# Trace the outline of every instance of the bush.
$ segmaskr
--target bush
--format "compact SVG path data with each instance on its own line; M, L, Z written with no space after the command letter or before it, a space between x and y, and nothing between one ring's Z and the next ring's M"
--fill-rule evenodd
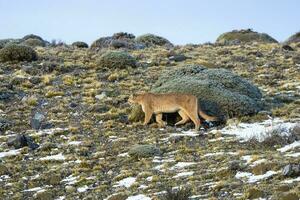
M0 50L0 61L4 62L11 61L32 61L37 60L37 53L30 47L22 45L18 45L12 44L14 45L9 45L5 47Z
M21 39L26 40L31 39L35 39L39 40L44 41L43 38L40 37L40 36L32 34L30 34L25 36Z
M125 69L123 68L130 67L136 67L136 60L129 54L125 52L121 51L109 51L105 53L97 60L97 62L99 67L102 68Z
M124 32L119 32L112 35L114 36L111 36L115 39L134 39L135 37L136 36L130 33Z
M146 35L142 35L136 38L136 42L139 43L146 45L147 47L152 46L156 46L154 45L160 46L164 46L171 47L174 45L171 42L164 38L163 37L152 34L144 34Z
M35 39L31 38L26 40L22 43L25 45L32 47L43 47L45 46L45 42L41 40L37 39Z
M267 34L263 33L259 33L251 30L251 29L242 30L244 29L240 30L234 30L230 32L225 32L227 33L222 34L218 37L216 41L217 43L230 44L239 44L240 42L244 43L253 42L274 43L277 43L277 41L273 38Z
M3 48L8 45L15 44L19 44L23 41L20 39L3 39L1 40L0 41L0 49Z
M154 156L159 155L161 154L160 149L152 145L135 145L130 149L128 153L131 157L138 158L143 158L150 157Z
M91 44L91 49L104 48L108 48L110 45L113 39L111 38L113 37L102 37L98 39Z
M79 41L72 43L73 48L74 47L81 48L88 48L88 44L84 42L80 41Z

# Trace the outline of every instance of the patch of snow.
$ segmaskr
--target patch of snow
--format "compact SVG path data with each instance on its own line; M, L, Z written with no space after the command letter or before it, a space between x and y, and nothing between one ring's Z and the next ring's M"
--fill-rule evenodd
M177 178L182 177L191 176L195 173L192 171L188 172L183 172L176 174L178 175L173 176L173 178Z
M136 179L136 177L128 177L126 178L121 180L116 183L118 184L113 186L116 187L121 187L123 186L127 188L131 187L131 185L135 183Z
M25 192L38 192L36 193L40 192L45 191L45 188L51 187L47 185L43 186L45 187L37 187L24 190L22 191Z
M260 175L255 175L251 173L247 172L237 172L237 175L236 173L235 178L240 179L247 179L247 182L252 183L258 182L259 181L270 177L278 173L279 172L272 171L268 171L264 174Z
M65 196L59 196L59 197L54 200L64 200L65 198Z
M9 175L4 175L0 176L0 182L1 182L10 178Z
M285 156L292 157L296 157L294 158L300 157L300 152L295 152L297 153L293 153L285 154Z
M171 170L180 169L193 165L198 164L194 162L178 162L177 164L172 167L171 166Z
M63 156L62 153L60 153L56 155L47 156L39 159L42 160L65 160L64 154Z
M152 161L154 163L163 163L170 162L174 162L176 161L172 158L167 158L163 159L162 157L155 156Z
M166 171L163 169L164 165L164 164L160 164L162 165L159 165L153 168L155 170L157 170L162 172Z
M252 161L252 155L244 155L246 156L242 156L241 159L245 161L246 161L247 165L248 164Z
M281 183L285 183L289 184L295 182L300 182L300 177L298 177L296 178L282 181Z
M32 136L37 136L48 135L53 134L64 131L68 130L68 128L53 128L49 129L46 129L40 130L29 135Z
M78 180L76 180L80 177L79 176L75 177L72 175L71 175L67 177L62 180L61 179L61 183L65 183L67 185L72 185L78 182Z
M142 185L139 186L138 189L145 189L149 187L147 186L142 184Z
M69 145L79 145L83 142L81 141L72 141L67 144Z
M77 191L80 193L86 192L89 188L87 185L84 185L84 186L77 188Z
M223 137L218 137L220 138L210 139L207 141L212 142L220 141L226 139Z
M239 153L235 152L215 152L213 153L208 153L203 155L203 157L206 157L215 156L227 154L230 155L236 155Z
M240 140L247 141L252 138L256 138L259 142L262 142L266 137L268 132L271 132L278 129L282 130L281 134L284 135L289 135L290 133L290 129L295 126L296 123L284 122L280 119L276 118L277 119L270 119L262 122L252 123L240 123L236 125L230 125L220 130L222 134L233 135L237 136Z
M199 136L200 134L196 132L192 131L182 131L182 133L174 133L170 134L170 137L178 137L182 136L193 137Z
M268 160L264 159L260 159L255 161L249 166L253 167L262 163L264 163Z
M119 157L129 157L128 153L126 152L124 153L122 153L117 156Z
M153 177L154 176L149 176L151 177L147 177L146 180L148 181L152 181Z
M205 195L194 195L187 198L190 199L199 199L207 196Z
M127 200L151 200L151 198L146 196L142 194L138 194L140 195L131 196L126 199Z
M16 155L20 153L20 150L18 149L16 150L10 150L6 152L0 152L0 158L7 157L8 156L12 156Z
M291 144L290 144L278 149L277 150L283 153L284 152L288 152L286 151L292 150L297 147L300 147L300 141L296 141L294 142Z

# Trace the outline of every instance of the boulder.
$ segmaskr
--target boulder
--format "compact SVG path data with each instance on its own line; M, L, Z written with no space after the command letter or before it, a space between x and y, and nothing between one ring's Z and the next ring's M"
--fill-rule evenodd
M224 116L229 117L242 116L256 113L262 109L262 105L261 101L262 95L258 88L243 78L225 69L209 69L202 66L194 65L188 65L162 74L151 90L153 93L182 93L193 94L199 98L199 102L201 107L207 114L222 117Z
M36 112L31 120L31 126L32 128L37 130L41 128L42 123L45 119L45 117L43 113L37 112Z
M289 177L293 177L298 176L300 175L300 164L289 164L285 166L282 171L283 176Z
M31 149L33 150L38 148L39 146L39 145L35 143L31 137L29 136L19 134L14 137L12 137L8 139L7 144L8 146L12 146L16 149L17 149L27 146Z

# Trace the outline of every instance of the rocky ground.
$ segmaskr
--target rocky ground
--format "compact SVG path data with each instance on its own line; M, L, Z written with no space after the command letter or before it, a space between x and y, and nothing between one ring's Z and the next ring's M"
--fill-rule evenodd
M138 62L137 68L111 69L98 68L97 61L101 53L92 50L69 47L35 47L39 59L33 62L9 63L0 63L0 199L125 199L132 200L167 199L199 199L299 199L300 193L299 177L300 165L300 124L300 101L299 97L300 85L300 47L292 44L293 51L282 48L281 44L271 43L267 44L253 43L224 46L211 44L176 46L170 49L163 47L153 47L137 50L127 50ZM127 119L132 107L126 101L132 93L149 90L163 72L174 69L188 64L197 64L212 68L225 68L250 81L260 89L263 95L264 110L255 115L229 119L225 125L203 127L200 132L192 132L193 123L178 128L171 125L161 129L154 123L144 126L139 122L132 122ZM22 135L15 141L17 134ZM175 198L176 194L183 198ZM139 144L149 146L135 146Z

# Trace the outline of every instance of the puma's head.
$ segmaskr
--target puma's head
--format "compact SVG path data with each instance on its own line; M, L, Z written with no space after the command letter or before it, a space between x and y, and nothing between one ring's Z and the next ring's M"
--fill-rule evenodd
M144 95L144 94L134 94L130 96L128 100L129 103L139 103L142 99L143 101Z

